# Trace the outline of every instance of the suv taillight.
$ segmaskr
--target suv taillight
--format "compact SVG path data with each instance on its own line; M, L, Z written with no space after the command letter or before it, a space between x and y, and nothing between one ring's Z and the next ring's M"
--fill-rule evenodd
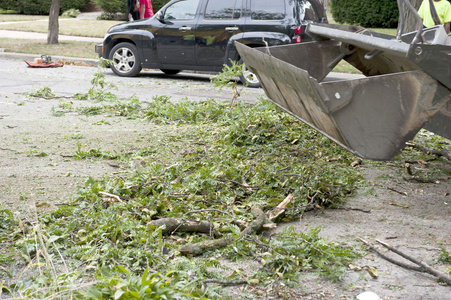
M295 43L301 43L301 38L300 33L301 35L302 30L301 26L297 26L294 31L295 31L296 36L295 34L294 39Z

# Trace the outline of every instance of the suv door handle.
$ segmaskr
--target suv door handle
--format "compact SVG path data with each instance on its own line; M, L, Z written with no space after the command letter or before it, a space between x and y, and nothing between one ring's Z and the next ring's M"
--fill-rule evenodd
M230 31L235 31L239 30L239 28L235 26L236 27L226 27L225 30Z
M191 27L183 26L179 28L179 31L187 31L191 30Z

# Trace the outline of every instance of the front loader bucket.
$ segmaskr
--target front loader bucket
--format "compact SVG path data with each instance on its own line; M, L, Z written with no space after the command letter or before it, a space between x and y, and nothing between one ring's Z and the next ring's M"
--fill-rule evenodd
M372 32L361 27L351 26L317 25L309 24L307 33L314 38L315 42L253 49L236 42L237 48L247 67L257 75L268 97L277 105L360 157L375 160L390 160L405 146L405 142L412 139L421 128L426 128L451 140L451 48L451 44L442 26L425 29L420 36L415 33L404 35L400 38ZM345 59L369 77L359 79L329 82L321 82L341 59ZM412 42L421 38L422 43Z

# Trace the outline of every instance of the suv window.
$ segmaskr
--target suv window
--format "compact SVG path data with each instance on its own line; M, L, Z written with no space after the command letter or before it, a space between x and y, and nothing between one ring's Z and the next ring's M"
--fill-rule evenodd
M227 1L221 0L209 0L205 10L205 14L204 15L205 19L239 19L241 16L242 4L242 0Z
M182 0L180 1L175 3L167 8L165 12L164 19L169 20L174 20L172 19L181 20L185 20L194 19L196 15L197 8L200 0Z
M251 18L255 20L279 20L284 19L285 15L285 1L271 0L251 0Z

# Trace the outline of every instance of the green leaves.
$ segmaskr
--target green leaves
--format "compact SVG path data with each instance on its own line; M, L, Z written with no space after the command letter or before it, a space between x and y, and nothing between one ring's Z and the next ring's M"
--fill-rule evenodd
M287 228L282 235L273 237L270 241L260 238L246 240L239 235L253 218L250 212L250 207L259 206L266 211L276 206L290 193L294 197L286 209L284 222L296 218L306 210L340 204L356 189L362 177L350 164L355 157L263 99L255 104L239 102L233 104L211 100L200 103L184 101L172 102L165 96L156 97L151 103L143 104L134 97L127 99L118 99L105 93L103 78L100 73L93 82L94 89L79 98L95 101L95 105L76 109L82 115L107 114L111 117L141 118L156 130L149 135L147 144L140 149L133 148L127 153L114 153L97 148L91 148L78 139L74 159L116 159L121 171L99 179L89 178L74 196L74 200L39 219L49 257L59 264L65 263L93 281L93 286L82 291L89 299L178 299L219 298L223 296L219 286L206 286L204 292L200 290L202 280L222 278L223 259L239 261L253 255L261 256L262 268L244 280L256 285L271 280L293 281L302 271L313 270L336 279L342 276L346 262L356 257L352 251L319 238L316 230L303 234ZM169 237L148 225L149 221L168 217L189 218L212 221L213 226L208 234L184 233L174 230ZM235 242L223 249L194 260L180 255L180 246L218 238L235 238ZM20 237L20 248L31 265L40 249L33 236ZM228 280L241 279L242 273L236 272ZM9 231L6 235L12 246L13 236ZM40 284L51 285L53 278L47 277L49 282ZM0 217L11 218L7 213ZM76 110L70 106L64 109Z
M159 97L142 110L147 119L165 124L177 124L176 130L165 136L160 136L161 142L149 145L150 152L145 149L121 158L124 162L139 156L140 161L151 161L138 172L125 173L119 177L105 177L101 180L88 179L84 188L77 192L77 205L69 215L56 211L49 223L49 230L59 230L52 235L59 236L67 235L76 246L65 243L67 253L94 266L106 267L118 259L123 263L139 270L162 267L162 261L157 255L163 248L168 249L170 255L177 255L178 245L206 240L206 236L173 234L180 240L171 244L163 241L159 231L149 231L145 224L152 219L170 217L180 217L189 211L206 210L206 212L192 215L193 218L205 218L214 220L216 234L238 236L242 229L230 223L230 215L235 215L237 219L248 220L252 218L249 212L250 206L259 205L266 210L274 207L289 194L294 194L293 200L286 212L284 221L294 218L300 213L315 206L328 206L341 203L356 187L361 177L349 164L354 157L296 120L278 110L266 100L254 105L239 103L233 107L213 100L202 103L183 101L172 104L167 97ZM111 153L96 149L84 150L82 144L78 143L77 157L103 159L111 157ZM289 266L293 261L284 257L276 264L285 267L277 271L283 274L297 272L303 268ZM222 253L231 251L238 257L245 257L249 249L238 244ZM319 263L310 266L331 274L329 263ZM101 192L117 195L122 201L112 201L101 196ZM307 260L303 258L296 263L300 265ZM215 213L206 209L216 209ZM227 214L217 214L222 210Z
M102 282L88 289L88 293L89 299L120 299L124 300L133 299L207 299L199 296L204 294L190 283L190 276L189 272L169 271L164 275L158 272L152 272L147 268L141 276L137 276L128 270L121 266L117 266L118 270L126 276L126 278L116 277L106 280L102 278Z
M47 87L43 87L45 88L38 89L32 92L24 93L26 94L33 97L37 97L47 99L55 98L55 94L51 91L51 88Z
M222 72L221 72L214 76L212 76L211 80L215 85L217 87L227 87L234 86L236 85L237 77L239 77L243 72L243 65L234 60L230 60L230 64L228 65L224 65Z
M441 252L438 259L439 262L447 264L451 264L451 254L449 252L448 253L444 247L441 247Z
M298 233L293 226L289 226L284 228L281 234L274 235L270 243L271 255L266 257L265 264L263 267L265 274L272 274L280 277L302 271L315 270L322 275L326 275L333 280L338 280L344 275L346 270L345 266L358 257L360 256L351 249L346 248L342 245L327 241L319 237L320 230L313 228L308 233Z

